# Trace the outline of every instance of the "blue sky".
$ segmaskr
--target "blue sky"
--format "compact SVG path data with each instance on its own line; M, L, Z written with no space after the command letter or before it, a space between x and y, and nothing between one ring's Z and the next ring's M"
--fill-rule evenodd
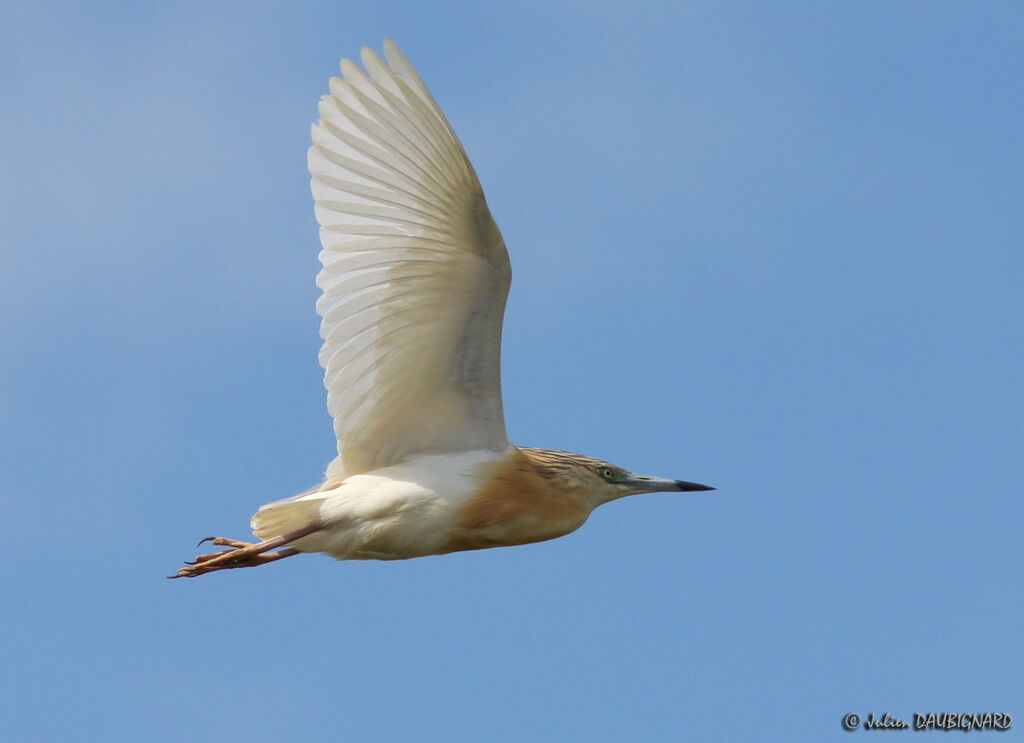
M5 533L0 714L9 741L413 740L420 741L841 740L844 713L1009 712L1024 726L1021 537L1024 466L1024 218L1024 12L1017 3L406 3L5 3L0 12L0 241L2 435L0 513ZM338 60L389 35L402 44L452 121L476 167L512 255L514 276L505 329L503 367L507 429L516 443L581 451L648 473L714 484L716 493L638 496L601 507L578 533L551 543L394 563L339 563L319 555L187 581L164 580L208 533L244 537L254 508L314 484L335 449L317 362L317 238L304 162L310 122Z

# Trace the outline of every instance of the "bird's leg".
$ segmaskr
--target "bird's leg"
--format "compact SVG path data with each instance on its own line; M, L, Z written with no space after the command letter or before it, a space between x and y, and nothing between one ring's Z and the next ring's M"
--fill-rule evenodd
M304 527L257 543L250 543L224 537L206 538L199 543L209 541L216 545L229 546L227 550L200 555L192 562L185 565L171 578L194 577L219 570L258 566L297 554L299 550L292 548L273 550L324 528L319 522L314 522Z

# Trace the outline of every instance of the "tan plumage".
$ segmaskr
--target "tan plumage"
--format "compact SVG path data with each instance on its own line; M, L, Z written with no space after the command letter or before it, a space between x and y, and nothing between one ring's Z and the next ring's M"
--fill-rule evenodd
M323 551L342 559L395 559L541 541L572 532L603 502L638 492L711 489L691 483L640 476L591 457L552 450L513 447L506 438L500 390L500 344L502 320L511 273L503 238L489 211L479 181L452 128L411 64L393 42L385 40L386 62L366 47L361 54L367 73L348 60L341 61L343 77L331 79L330 93L321 100L308 159L321 241L318 309L324 343L320 355L339 449L321 485L305 493L262 506L252 519L257 545L219 537L212 541L229 549L198 558L177 573L189 577L221 569L258 565L305 551Z
M560 452L536 449L517 448L483 475L483 483L459 509L457 519L441 552L523 544L550 539L569 533L583 524L593 507L590 501L585 467L580 467L573 459L590 459Z

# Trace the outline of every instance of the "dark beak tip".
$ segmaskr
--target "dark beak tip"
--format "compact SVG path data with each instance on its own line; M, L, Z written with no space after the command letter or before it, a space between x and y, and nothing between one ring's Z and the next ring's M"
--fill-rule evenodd
M690 492L701 491L712 491L717 489L714 487L701 484L684 481L676 481L677 486L680 491Z

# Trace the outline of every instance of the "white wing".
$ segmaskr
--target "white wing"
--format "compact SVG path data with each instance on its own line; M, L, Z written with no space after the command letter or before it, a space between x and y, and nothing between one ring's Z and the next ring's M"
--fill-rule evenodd
M313 126L309 165L323 250L317 283L324 293L317 303L324 343L320 356L340 453L327 469L328 481L400 462L412 453L507 448L500 389L500 341L503 313L511 275L505 244L488 210L480 184L455 133L409 61L394 43L385 39L386 64L373 50L363 47L362 60L369 75L348 59L341 61L342 78L333 78L319 106L320 121Z

